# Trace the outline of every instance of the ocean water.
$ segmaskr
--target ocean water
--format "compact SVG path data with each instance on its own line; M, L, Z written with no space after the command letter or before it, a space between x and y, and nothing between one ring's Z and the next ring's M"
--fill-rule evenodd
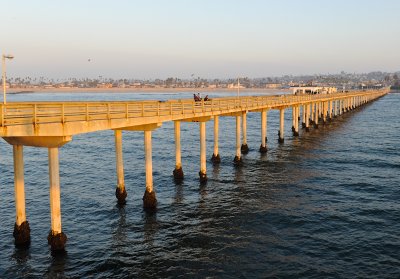
M235 119L230 117L220 118L220 153L222 161L218 167L207 162L208 184L200 185L198 175L200 162L199 123L181 123L183 169L186 179L180 184L175 184L172 175L175 162L173 130L173 123L165 123L153 133L153 179L158 201L158 210L154 215L143 212L142 201L145 186L143 132L123 132L125 183L128 194L126 205L121 208L116 205L115 191L116 181L114 139L112 130L74 136L73 141L60 149L60 164L62 227L68 238L65 254L52 254L47 243L47 236L50 226L47 149L24 147L26 211L31 230L31 247L22 251L15 248L12 234L15 218L12 147L4 142L0 141L0 278L313 278L400 278L400 123L399 118L400 94L389 94L361 108L337 118L332 122L308 133L301 130L298 139L291 136L291 110L285 112L285 144L277 144L278 111L268 112L268 153L262 156L258 151L260 144L260 113L249 113L247 118L249 154L243 156L244 164L235 168L232 161L235 155ZM35 100L112 100L190 98L192 93L166 94L86 94L82 93L64 94L9 94L8 101ZM211 157L213 150L213 122L207 122L207 156Z

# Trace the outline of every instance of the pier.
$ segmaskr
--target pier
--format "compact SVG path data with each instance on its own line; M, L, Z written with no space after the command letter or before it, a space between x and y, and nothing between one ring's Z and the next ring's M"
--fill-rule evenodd
M238 166L243 165L242 155L250 151L247 142L247 113L261 113L259 153L268 153L267 138L267 119L269 110L279 110L279 127L277 140L284 145L285 128L284 113L292 113L292 130L295 137L300 136L300 120L305 132L309 132L330 121L339 115L349 112L388 93L389 89L308 95L255 96L235 98L229 97L197 102L190 100L103 102L10 102L0 105L0 136L13 147L15 200L16 216L13 236L17 246L27 246L30 242L30 229L25 210L24 168L23 151L24 146L48 148L49 180L49 190L51 221L48 242L52 250L64 250L67 238L62 229L60 192L61 188L59 172L59 148L71 141L75 135L105 130L113 130L115 139L115 157L117 178L115 194L119 205L125 204L128 193L125 186L122 145L123 145L122 131L143 132L144 136L145 165L145 180L143 202L145 210L154 211L157 206L156 192L153 185L152 146L152 131L160 127L165 122L174 121L174 126L175 154L175 168L172 172L176 181L184 180L184 163L181 158L181 124L185 122L198 122L200 131L199 180L201 184L207 184L206 121L214 121L214 149L211 159L214 164L218 164L225 154L219 154L219 117L236 117L236 145L232 146L235 156L228 159Z

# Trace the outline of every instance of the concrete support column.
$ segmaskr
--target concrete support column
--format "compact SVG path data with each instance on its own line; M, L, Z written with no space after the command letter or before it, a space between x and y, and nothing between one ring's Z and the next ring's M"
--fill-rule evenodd
M310 123L310 104L307 104L306 107L306 113L305 122L306 120L305 125L305 131L308 132L310 131L309 125Z
M284 141L284 109L282 109L284 108L280 109L280 129L278 133L279 137L278 141L279 143L283 143Z
M181 142L180 125L180 121L174 121L174 128L175 148L175 153L176 161L175 168L173 171L173 175L175 180L179 181L183 180L184 176L181 159Z
M336 110L337 106L336 102L337 104L336 100L333 100L331 106L332 104L331 111L332 109L331 119L333 119L336 115Z
M15 196L16 218L16 222L15 222L13 235L15 239L15 246L29 246L30 242L30 227L28 222L26 219L25 201L24 180L24 173L23 150L23 145L13 145L14 169L14 184Z
M314 124L314 108L315 104L313 103L311 103L310 106L311 110L310 115L310 121L308 121L312 124Z
M314 122L314 128L317 129L318 129L319 113L319 103L316 103L315 109Z
M198 123L200 124L200 170L199 174L200 180L201 183L205 183L207 181L206 168L206 122L202 122Z
M51 249L55 251L58 250L64 250L67 239L66 235L62 232L61 217L60 187L59 168L59 151L58 147L52 147L48 149L49 169L50 191L50 201L51 223L51 230L48 236L48 242L51 246Z
M323 105L323 124L325 125L327 120L328 106L328 102L324 102Z
M333 113L335 112L333 112L334 108L334 101L330 101L329 114L329 118L331 121L333 117Z
M295 115L294 131L293 134L295 136L299 136L299 123L300 107L298 106L296 106L294 107Z
M293 134L295 130L295 123L296 111L295 106L292 106L292 129L291 127Z
M247 114L245 111L242 115L242 126L243 130L242 135L242 139L241 152L242 154L246 154L250 151L249 150L247 143Z
M306 105L302 105L302 128L305 128L306 126Z
M115 194L118 201L118 204L122 205L126 203L127 192L126 191L124 181L124 172L123 161L122 140L122 131L120 130L116 130L114 131L115 141L116 161L117 181L117 185Z
M156 209L157 201L155 192L153 188L152 164L152 132L149 130L145 130L144 133L144 140L145 162L146 184L146 189L143 198L143 206L145 210L147 210L152 211Z
M237 164L241 163L242 162L241 153L241 144L240 139L241 133L240 128L241 130L240 124L241 126L240 121L241 117L240 116L236 116L236 154L234 159L234 163Z
M216 164L220 163L221 158L220 160L218 141L219 139L219 118L218 116L214 116L214 151L211 160L214 164Z
M267 141L266 135L267 125L267 111L265 110L264 109L261 113L261 141L260 150L259 148L260 153L266 153L267 151L266 141Z

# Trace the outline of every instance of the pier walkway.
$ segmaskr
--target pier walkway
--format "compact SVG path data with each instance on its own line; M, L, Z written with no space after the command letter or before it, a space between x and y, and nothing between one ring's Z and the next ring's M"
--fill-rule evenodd
M284 143L284 111L290 108L292 115L292 126L293 136L299 136L299 122L306 132L310 131L311 126L317 129L319 124L333 120L336 116L354 109L389 93L387 88L379 90L310 95L257 96L234 98L216 98L211 100L196 102L190 99L162 101L86 102L13 102L0 105L0 137L13 146L16 219L13 235L17 246L25 246L30 244L30 227L26 218L25 205L23 146L31 146L48 148L50 191L51 230L47 238L52 250L63 250L67 239L66 235L62 232L61 217L59 164L58 148L71 141L74 135L105 130L114 130L115 140L117 182L116 195L119 204L124 204L127 196L124 180L122 145L122 130L144 132L146 183L143 205L146 210L154 210L157 204L152 175L152 130L159 128L165 122L174 120L175 150L176 165L173 173L175 180L182 180L184 176L181 159L180 130L180 122L199 122L200 136L200 183L207 183L206 166L206 121L214 120L214 150L211 160L216 164L220 162L220 155L218 150L219 130L219 117L236 117L236 155L233 163L240 165L242 161L241 154L248 152L247 141L247 113L256 112L261 113L260 134L260 152L267 152L266 138L267 124L267 111L275 109L280 111L279 142Z

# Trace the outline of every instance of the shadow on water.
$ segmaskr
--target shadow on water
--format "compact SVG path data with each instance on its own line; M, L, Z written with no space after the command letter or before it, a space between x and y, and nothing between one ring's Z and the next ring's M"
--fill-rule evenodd
M184 187L184 183L182 182L178 182L180 183L176 183L175 188L175 192L174 201L177 205L178 204L182 203L184 199L183 193Z
M118 210L119 218L118 220L116 229L112 236L113 243L113 247L118 251L118 247L121 247L127 240L127 232L126 213L125 206L123 206L117 205L116 207Z
M32 269L29 263L29 262L31 258L31 252L29 248L16 248L15 247L14 252L11 256L12 260L15 264L14 268L19 272L27 273L28 274L30 273Z
M146 247L150 249L154 244L154 237L158 231L160 226L157 220L157 213L155 212L148 212L144 211L143 214L143 234L144 240L143 242Z
M66 251L60 251L56 252L51 252L51 263L47 270L46 275L47 278L66 278L65 271L66 264L68 259L68 255Z

